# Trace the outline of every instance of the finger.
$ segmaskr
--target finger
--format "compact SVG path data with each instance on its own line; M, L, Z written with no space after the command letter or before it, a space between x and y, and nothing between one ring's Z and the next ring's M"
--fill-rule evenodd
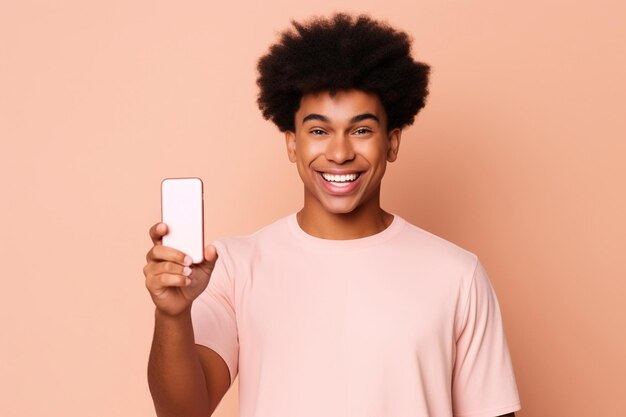
M211 274L215 266L217 260L219 256L217 252L217 248L213 245L209 245L205 246L204 250L203 257L204 258L202 262L198 264L198 268L207 274Z
M150 237L151 238L154 245L161 245L162 243L162 236L168 233L168 228L166 224L162 222L159 222L154 225L149 229L149 233Z
M174 286L183 287L188 285L192 281L188 277L175 274L160 274L154 276L153 283L155 289L160 289L164 287L170 287Z
M167 261L176 263L180 265L186 266L190 266L192 262L192 258L183 252L171 247L166 246L162 245L154 245L150 250L147 255L147 262L158 262Z
M210 263L213 264L217 261L218 255L217 250L215 246L211 244L210 244L205 247L204 254L204 260Z
M147 273L150 273L156 275L165 273L168 274L172 274L188 276L193 272L192 266L184 266L174 262L164 261L162 262L150 263L146 269Z

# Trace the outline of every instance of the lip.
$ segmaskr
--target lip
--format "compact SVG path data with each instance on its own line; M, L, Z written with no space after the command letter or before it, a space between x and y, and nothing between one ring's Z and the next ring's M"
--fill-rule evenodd
M336 174L337 171L322 171L325 173L332 173L336 175L344 175L348 173L360 173L356 180L344 186L336 186L329 182L325 180L322 176L322 172L316 171L317 176L320 183L327 193L334 195L346 195L352 193L358 186L363 175L363 171L343 171L343 174Z
M321 171L317 170L318 173L325 173L335 175L344 175L357 173L361 173L364 171L350 170L327 170Z

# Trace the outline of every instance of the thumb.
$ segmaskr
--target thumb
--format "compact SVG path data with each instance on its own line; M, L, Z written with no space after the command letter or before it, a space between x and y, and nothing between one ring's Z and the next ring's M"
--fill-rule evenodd
M203 263L207 263L213 265L216 261L218 257L217 250L215 246L211 244L205 246L204 253L204 259Z

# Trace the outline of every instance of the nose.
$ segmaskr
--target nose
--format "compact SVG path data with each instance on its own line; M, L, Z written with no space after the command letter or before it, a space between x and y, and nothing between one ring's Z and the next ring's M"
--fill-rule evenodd
M326 156L327 160L340 164L348 160L354 159L355 155L354 149L349 137L341 135L333 135L330 139L327 145L326 152Z

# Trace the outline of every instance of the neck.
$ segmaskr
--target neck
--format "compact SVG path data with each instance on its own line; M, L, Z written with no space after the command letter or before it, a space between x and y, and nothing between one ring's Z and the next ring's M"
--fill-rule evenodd
M310 235L324 239L341 240L354 239L366 237L383 231L391 224L394 216L381 208L378 199L372 199L371 201L347 213L334 213L327 210L320 204L306 204L296 215L298 223L303 231Z

